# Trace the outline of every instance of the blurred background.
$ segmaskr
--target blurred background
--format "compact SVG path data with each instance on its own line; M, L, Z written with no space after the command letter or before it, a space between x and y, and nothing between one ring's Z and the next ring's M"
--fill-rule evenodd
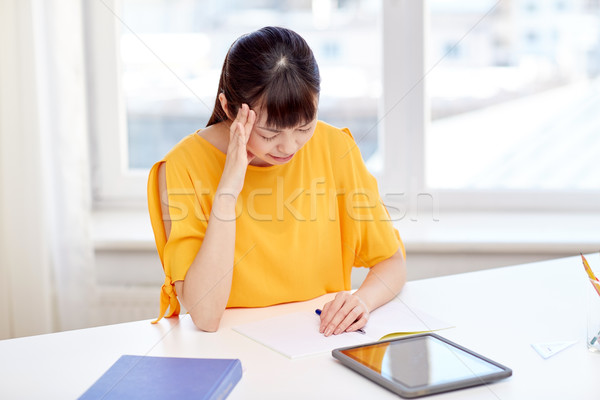
M350 127L371 172L378 178L383 197L405 242L409 257L409 280L551 258L600 249L600 113L600 32L600 0L399 1L383 0L0 0L0 293L0 339L147 318L156 317L162 273L145 207L147 170L182 138L205 126L213 106L223 59L231 43L241 35L267 25L285 26L300 33L313 49L323 78L318 118L340 127Z

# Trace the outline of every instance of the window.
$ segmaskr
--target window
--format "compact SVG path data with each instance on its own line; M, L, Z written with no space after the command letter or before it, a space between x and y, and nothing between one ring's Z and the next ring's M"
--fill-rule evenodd
M265 25L286 25L306 37L319 62L323 81L319 118L337 125L350 127L388 202L414 209L424 194L443 209L598 210L600 206L600 170L597 166L600 142L597 117L600 62L599 2L569 0L563 9L533 1L503 2L496 1L328 0L247 1L235 0L107 0L86 4L89 33L92 121L98 153L95 196L98 203L144 202L147 168L184 136L204 126L212 108L222 61L228 47L237 36ZM529 4L535 4L535 14L530 11ZM537 40L527 40L529 33Z
M381 35L378 22L381 14L381 2L362 0L297 0L277 1L255 0L121 0L107 5L102 11L106 17L103 23L114 26L117 57L112 67L117 69L116 83L122 104L116 111L121 121L121 127L108 133L117 137L113 142L121 147L120 170L106 171L106 177L115 181L127 176L142 175L171 148L186 135L206 126L214 105L219 77L226 52L233 41L241 35L267 25L281 25L297 31L306 39L315 54L322 77L319 118L334 125L351 128L366 161L376 153L378 137L377 127L378 105L381 92ZM120 197L123 187L109 189L115 183L106 182L99 190L100 197ZM139 184L128 188L139 193ZM115 162L109 157L107 163Z
M496 206L502 202L501 196L512 196L520 208L528 205L543 208L563 208L564 195L569 195L573 208L577 197L594 196L597 202L600 186L600 171L598 155L600 151L600 118L596 111L600 106L598 94L600 53L599 29L600 17L598 7L585 7L586 1L571 1L576 7L546 7L531 13L531 3L523 9L518 2L481 1L466 8L460 2L432 1L430 3L429 58L433 65L427 74L427 88L431 104L431 121L425 139L425 189L462 195L463 199L473 194L494 193ZM447 37L454 38L455 45L463 50L459 53L447 49ZM494 46L501 37L502 46Z

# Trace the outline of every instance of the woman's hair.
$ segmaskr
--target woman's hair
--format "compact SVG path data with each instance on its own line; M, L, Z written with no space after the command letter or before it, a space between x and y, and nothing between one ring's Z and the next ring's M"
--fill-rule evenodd
M209 126L228 119L219 101L218 94L223 93L227 100L228 114L235 116L243 103L248 104L250 108L260 107L267 112L267 125L279 129L294 127L314 119L317 113L320 78L319 69L311 49L301 36L290 30L278 27L266 27L259 30L242 36L233 43L226 55L219 83L219 89L213 112L207 124Z

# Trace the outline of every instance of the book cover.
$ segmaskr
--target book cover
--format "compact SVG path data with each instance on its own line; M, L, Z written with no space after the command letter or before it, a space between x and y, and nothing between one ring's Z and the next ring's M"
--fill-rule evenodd
M204 359L123 355L79 398L83 400L100 399L159 399L188 398L212 400L226 398L242 376L242 369L240 359Z

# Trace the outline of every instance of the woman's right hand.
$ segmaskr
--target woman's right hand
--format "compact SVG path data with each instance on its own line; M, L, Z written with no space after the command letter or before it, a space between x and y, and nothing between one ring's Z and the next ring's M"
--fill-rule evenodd
M256 113L243 104L231 126L224 169L214 197L210 217L202 243L182 283L176 283L176 291L183 305L188 311L197 327L205 331L216 331L230 296L235 258L236 224L236 207L237 199L243 187L247 167L255 156L248 153L247 144L256 120Z
M223 173L217 190L217 194L232 196L236 200L243 187L246 171L249 164L255 157L247 148L247 144L251 134L256 118L256 113L246 104L242 104L235 119L230 127L229 141Z

